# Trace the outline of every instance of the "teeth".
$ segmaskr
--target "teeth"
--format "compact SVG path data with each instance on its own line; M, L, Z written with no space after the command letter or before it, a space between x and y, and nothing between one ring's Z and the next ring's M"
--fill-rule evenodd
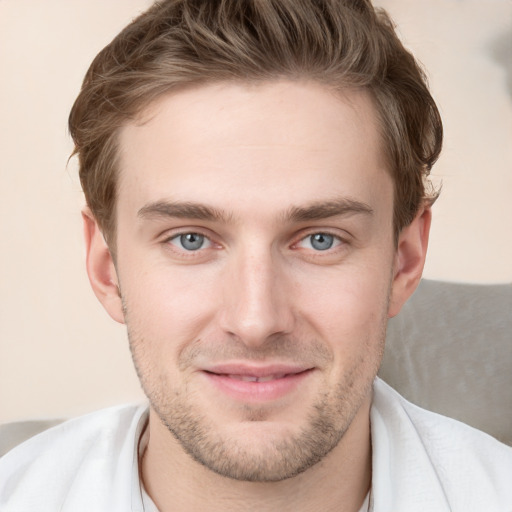
M254 376L242 375L230 374L229 377L230 378L237 380L248 382L267 382L278 379L282 378L286 375L282 374L265 376L266 377L258 377Z
M272 376L268 376L264 377L258 378L258 382L267 382L273 380L278 377Z
M286 375L282 374L278 374L280 375L275 375L258 378L258 382L266 382L283 378Z
M257 382L259 381L258 377L252 376L240 375L234 377L237 378L242 381L249 382Z

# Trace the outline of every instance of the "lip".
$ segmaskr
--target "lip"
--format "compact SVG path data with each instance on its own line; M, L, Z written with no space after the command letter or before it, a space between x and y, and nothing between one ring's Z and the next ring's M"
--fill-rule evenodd
M247 402L265 402L277 400L295 392L300 385L312 374L314 368L294 365L279 364L262 366L241 364L222 364L202 369L203 375L222 393L238 401Z

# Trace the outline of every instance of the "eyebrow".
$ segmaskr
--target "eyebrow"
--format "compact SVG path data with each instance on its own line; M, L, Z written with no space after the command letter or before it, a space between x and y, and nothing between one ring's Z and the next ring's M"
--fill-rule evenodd
M138 211L137 216L142 219L157 218L179 218L199 220L228 222L232 217L222 210L205 205L192 202L179 202L157 201L144 206Z
M291 207L284 215L285 220L293 222L300 222L325 219L338 216L350 216L354 214L373 215L374 211L368 204L348 198L334 199L336 200L316 202L304 207Z
M177 218L229 223L233 221L233 215L221 209L194 202L171 202L163 200L147 204L139 210L137 216L142 219ZM368 204L348 198L340 198L335 200L315 202L303 207L294 206L285 211L282 217L285 222L300 222L325 219L337 216L350 216L356 214L372 215L374 211Z

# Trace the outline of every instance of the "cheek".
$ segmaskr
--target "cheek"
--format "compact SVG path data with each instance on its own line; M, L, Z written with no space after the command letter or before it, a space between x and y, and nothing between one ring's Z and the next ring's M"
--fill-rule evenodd
M127 322L132 330L140 337L155 346L160 344L163 351L179 350L182 345L198 337L204 328L209 322L214 314L214 303L208 290L212 288L210 279L189 267L174 269L164 266L153 265L150 269L140 269L142 265L132 267L142 270L132 275L121 275L121 290L128 315Z
M351 267L335 269L321 279L317 278L308 283L303 283L298 294L298 306L302 316L308 321L323 338L329 340L336 349L344 351L357 350L358 345L381 341L383 326L386 322L390 287L390 273L376 266L367 265L363 268Z
M362 322L374 313L380 313L388 301L391 284L391 270L366 265L362 267L350 266L333 270L328 273L317 274L301 284L299 293L304 298L303 302L308 304L307 310L315 310L315 315L320 316L325 320L345 322L349 317L356 321Z

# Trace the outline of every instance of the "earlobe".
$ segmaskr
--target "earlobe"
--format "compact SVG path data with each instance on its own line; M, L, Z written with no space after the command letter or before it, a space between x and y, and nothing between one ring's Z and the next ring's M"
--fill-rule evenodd
M429 206L421 209L409 226L404 227L399 236L398 245L395 257L395 262L391 294L388 315L390 318L398 314L403 305L414 292L420 281L422 274L425 261L428 243L431 220L431 210Z
M111 253L95 218L89 208L85 208L82 212L86 250L86 264L89 280L96 296L113 319L120 323L124 323L124 317L122 303L116 271L113 259Z

